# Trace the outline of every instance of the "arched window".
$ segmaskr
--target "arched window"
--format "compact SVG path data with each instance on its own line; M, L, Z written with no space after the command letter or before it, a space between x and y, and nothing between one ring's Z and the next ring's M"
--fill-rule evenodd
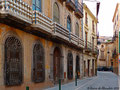
M38 42L34 45L33 52L33 81L37 83L39 82L43 82L45 79L45 71L44 58L44 50L42 44L39 42Z
M75 29L75 33L79 38L79 27L78 23L76 23Z
M36 10L42 12L41 0L32 0L32 6L33 10Z
M68 53L67 60L67 75L68 79L72 79L73 77L73 57L72 53Z
M67 28L71 33L71 20L69 15L67 18Z
M59 23L60 23L60 15L58 14L60 14L58 5L56 4L58 3L54 3L53 8L53 21Z
M8 37L5 42L5 49L4 47L5 51L5 67L4 65L5 69L5 84L9 86L10 85L20 85L22 82L22 47L20 41L15 37Z

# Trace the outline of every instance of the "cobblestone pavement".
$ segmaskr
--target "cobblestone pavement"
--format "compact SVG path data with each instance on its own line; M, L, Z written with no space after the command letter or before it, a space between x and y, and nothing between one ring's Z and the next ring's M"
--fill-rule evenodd
M73 82L66 84L62 85L62 86L61 90L119 90L120 84L120 83L118 85L118 82L120 82L120 78L120 77L119 77L113 73L111 72L98 72L98 75L95 77L87 78L82 80L78 80L78 84L79 85L75 86L75 82ZM56 86L55 87L46 89L47 90L59 90L59 86L58 85Z

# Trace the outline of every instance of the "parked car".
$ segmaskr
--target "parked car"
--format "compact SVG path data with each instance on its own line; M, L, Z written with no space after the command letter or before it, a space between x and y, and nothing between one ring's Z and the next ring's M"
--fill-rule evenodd
M97 70L100 71L112 71L113 73L113 67L107 67L103 66L105 67L98 67Z
M111 67L110 66L109 71L112 71L113 73L113 67Z

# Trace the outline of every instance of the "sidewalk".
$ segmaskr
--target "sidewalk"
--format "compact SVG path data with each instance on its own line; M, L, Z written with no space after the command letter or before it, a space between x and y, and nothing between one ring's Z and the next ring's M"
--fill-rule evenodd
M77 90L88 84L90 82L94 80L97 76L93 77L87 78L84 78L81 80L78 79L77 82L77 86L75 86L75 81L73 82L68 83L61 86L61 90ZM59 90L59 85L56 86L51 88L45 89L43 90Z

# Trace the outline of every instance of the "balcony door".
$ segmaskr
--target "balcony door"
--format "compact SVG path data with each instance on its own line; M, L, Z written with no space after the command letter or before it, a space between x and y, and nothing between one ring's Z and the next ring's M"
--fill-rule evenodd
M67 18L67 28L69 31L70 33L71 31L71 20L69 15Z
M41 7L42 3L41 5L41 0L32 0L32 9L34 10L38 10L36 11L42 12L42 5Z

